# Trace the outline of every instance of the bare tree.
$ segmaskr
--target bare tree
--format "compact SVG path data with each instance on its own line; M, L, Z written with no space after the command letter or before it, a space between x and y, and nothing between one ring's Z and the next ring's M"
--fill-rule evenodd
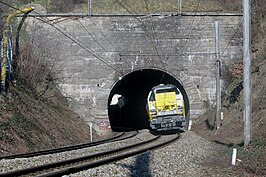
M44 37L40 35L38 31L40 29L35 29L31 34L30 40L23 42L20 53L17 63L17 70L16 75L17 81L23 85L24 89L31 91L37 94L37 96L43 96L56 86L57 74L56 74L60 69L58 64L59 60L59 51L55 46L59 47L58 44L51 46L48 41Z

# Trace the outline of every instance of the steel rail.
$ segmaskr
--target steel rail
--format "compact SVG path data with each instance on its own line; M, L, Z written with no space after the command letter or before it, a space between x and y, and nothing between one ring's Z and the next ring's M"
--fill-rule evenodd
M123 153L109 157L102 159L97 160L93 162L86 163L81 165L78 165L67 168L53 172L42 175L37 176L40 177L52 177L66 175L72 173L78 172L82 170L87 170L85 169L96 167L102 165L107 164L111 162L117 161L122 159L136 155L152 150L157 149L161 147L163 147L179 139L180 138L180 134L176 134L178 135L172 139L168 141L144 148L133 151ZM158 137L160 137L159 135Z
M94 154L76 158L51 163L33 167L18 170L4 173L0 174L0 177L15 176L36 176L41 174L48 175L44 173L50 172L54 173L55 170L58 170L58 168L64 168L63 171L71 169L80 169L77 164L83 164L80 166L84 166L84 164L88 164L93 163L98 159L103 159L111 155L113 155L113 156L118 153L121 153L125 151L154 141L161 137L160 136L156 136L156 137L151 139L147 141L142 141L142 142L131 145L126 146L112 150L107 151ZM58 171L55 172L58 173Z
M79 149L90 147L102 144L110 142L118 141L136 136L137 132L136 132L133 134L126 136L122 136L126 134L124 132L122 133L117 134L119 135L113 136L113 137L98 141L87 143L86 143L75 145L64 147L53 149L46 150L33 152L29 153L20 154L12 155L8 156L0 157L0 161L2 159L10 159L21 158L25 158L37 156L43 155L52 154L56 153L69 151Z
M134 148L150 143L157 140L162 136L157 136L154 138L147 141L145 141L131 145L116 149L98 153L73 159L66 160L43 165L30 168L23 169L9 172L0 174L0 177L9 176L35 176L41 173L45 173L39 176L58 176L71 173L80 171L85 169L94 167L125 158L131 156L145 152L159 147L164 146L176 140L180 137L179 134L177 136L169 141L168 141L154 145L134 151ZM46 171L52 171L50 170L56 170L54 171L46 173L48 172ZM60 168L64 168L60 170L57 169ZM128 152L126 152L130 150L132 151Z

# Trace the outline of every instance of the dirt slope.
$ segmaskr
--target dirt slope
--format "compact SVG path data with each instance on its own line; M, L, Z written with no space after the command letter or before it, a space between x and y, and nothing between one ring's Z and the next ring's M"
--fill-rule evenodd
M2 95L0 97L0 156L11 154L22 153L51 148L86 142L90 141L88 128L81 118L80 118L69 109L65 98L63 98L57 90L54 90L51 98L39 98L33 95L11 86L8 94Z
M266 116L266 62L265 47L266 49L265 40L265 32L262 32L253 42L254 49L252 55L252 129L252 141L248 147L243 146L244 123L243 118L243 77L234 80L228 87L222 100L222 110L224 114L224 119L221 127L217 132L215 128L215 108L210 110L197 121L192 130L205 138L228 147L227 151L221 151L219 156L213 158L211 163L208 164L217 168L224 168L224 170L229 170L236 171L239 176L266 176ZM231 161L231 155L233 146L238 149L238 155L237 157L239 160L236 166L232 168ZM265 23L264 24L264 30L265 28Z

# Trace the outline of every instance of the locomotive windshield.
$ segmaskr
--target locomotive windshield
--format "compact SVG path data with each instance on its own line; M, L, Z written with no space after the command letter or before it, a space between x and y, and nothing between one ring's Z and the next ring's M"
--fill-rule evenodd
M179 91L175 88L167 88L165 89L160 89L156 90L156 93L161 93L172 92L176 92L174 93L179 94Z
M152 91L149 99L149 101L155 101L155 96L153 92Z

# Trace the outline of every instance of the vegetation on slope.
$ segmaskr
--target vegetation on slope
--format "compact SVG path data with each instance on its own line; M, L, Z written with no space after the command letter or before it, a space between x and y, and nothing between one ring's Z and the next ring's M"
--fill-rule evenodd
M88 128L84 125L83 121L68 108L66 99L62 97L58 90L54 89L49 94L54 94L52 98L48 99L45 97L38 97L33 93L24 90L24 88L11 86L8 93L4 96L0 96L0 132L1 130L0 139L0 156L11 154L30 152L43 149L47 149L90 141Z
M20 48L19 55L14 58L17 64L17 68L14 68L13 77L16 79L9 83L9 86L6 92L2 92L0 96L0 156L3 156L11 154L23 153L40 150L88 142L90 141L89 131L84 120L79 117L68 107L68 103L57 88L55 74L59 69L54 67L57 57L56 52L49 51L45 46L41 47L34 46L34 40L39 40L36 36L32 36L31 40L28 40L26 31L24 26L21 31ZM10 13L9 8L0 8L6 13ZM1 13L1 18L5 20L3 13ZM16 29L16 23L13 22L14 29ZM3 26L2 20L0 25Z
M90 141L90 138L88 128L82 119L77 116L68 106L68 102L61 94L56 85L56 78L54 74L56 70L53 66L56 55L52 54L43 47L38 49L27 41L23 41L21 46L19 55L17 59L17 69L13 76L16 79L10 82L6 93L2 92L0 96L0 155L23 153L43 149L47 149Z
M232 170L239 176L266 176L266 171L265 167L266 159L266 100L266 84L265 80L266 74L266 50L265 52L266 44L265 42L266 38L266 16L265 18L266 10L265 5L262 0L257 1L252 1L252 60L252 74L251 78L252 82L252 141L248 147L243 147L243 134L244 130L243 111L243 65L241 61L231 69L231 77L230 79L231 83L226 90L222 100L222 110L224 114L224 119L221 127L217 132L215 129L215 109L211 109L198 120L197 124L193 127L194 131L204 137L217 143L229 147L228 152L222 152L219 157L225 157L224 164L220 165L220 168L224 167L225 169L229 167L232 149L234 147L238 148L238 161L237 166ZM218 163L211 163L216 167Z

